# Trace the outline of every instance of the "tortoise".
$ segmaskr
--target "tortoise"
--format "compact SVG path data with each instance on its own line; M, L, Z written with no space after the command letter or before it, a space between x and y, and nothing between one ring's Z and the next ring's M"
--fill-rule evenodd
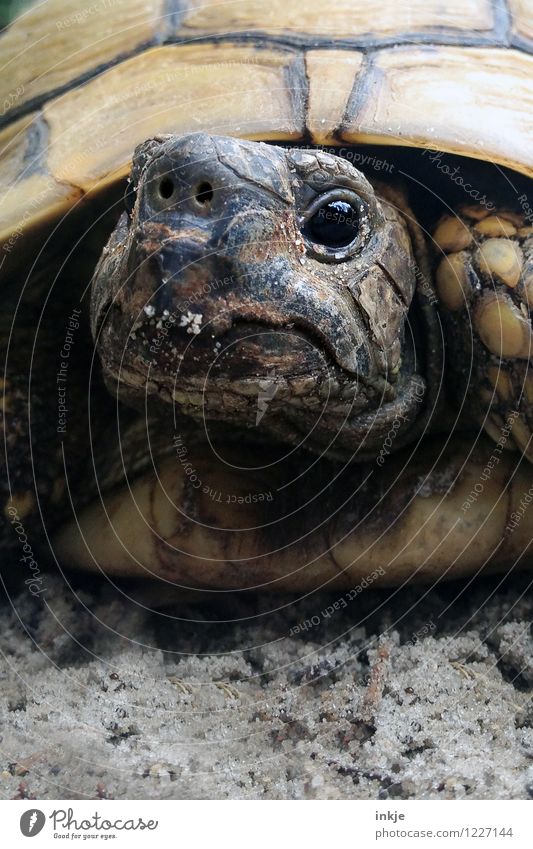
M230 4L139 0L86 4L50 0L28 10L0 35L0 51L10 72L3 76L1 128L4 441L2 480L4 563L14 566L34 596L46 593L46 563L153 582L171 597L174 588L297 590L424 581L531 565L528 507L533 497L533 377L530 371L533 292L533 118L532 0L355 4L338 0L324 11L297 0Z

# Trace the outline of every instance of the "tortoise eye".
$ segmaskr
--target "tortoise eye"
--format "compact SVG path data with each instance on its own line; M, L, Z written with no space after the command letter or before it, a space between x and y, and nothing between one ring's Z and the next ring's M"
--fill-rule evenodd
M133 212L136 200L136 192L135 187L132 180L128 180L124 195L124 206L127 213L131 219Z
M304 235L312 242L331 248L340 248L345 247L352 243L359 233L360 220L359 211L355 206L345 200L338 199L326 202L315 210L313 215L308 219L303 229Z

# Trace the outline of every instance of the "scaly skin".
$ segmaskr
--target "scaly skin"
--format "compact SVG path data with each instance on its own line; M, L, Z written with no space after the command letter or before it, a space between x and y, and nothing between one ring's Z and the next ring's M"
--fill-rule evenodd
M435 233L438 304L424 239L400 189L380 184L372 185L346 161L320 151L299 151L201 134L149 140L136 151L127 206L97 265L92 286L90 321L109 396L95 388L91 403L97 476L87 469L90 459L86 426L87 361L77 374L75 410L69 436L77 516L64 524L69 493L60 487L63 458L46 447L57 444L47 388L32 408L43 434L41 499L54 506L46 512L49 528L61 524L53 549L64 564L124 576L160 579L164 599L171 599L170 587L309 589L321 585L352 586L366 579L387 584L461 575L484 568L509 569L528 560L528 511L532 481L525 430L531 419L528 366L530 247L520 219L507 213L507 233L475 230L475 210L463 215L468 227L442 222ZM332 201L348 203L353 219L353 242L332 247L320 242L312 223ZM8 421L11 457L26 493L32 486L24 451L25 369L19 370L16 416ZM43 389L53 386L51 362L60 339L51 330L39 364ZM28 522L40 519L31 498L21 502ZM20 350L28 350L27 334L20 334ZM481 424L495 440L479 437ZM119 410L120 440L114 423Z
M322 584L355 586L372 572L372 581L393 584L408 579L433 580L488 568L509 569L528 560L530 533L523 519L531 499L532 469L519 453L504 450L519 444L502 419L495 445L477 432L487 410L481 383L490 375L484 343L494 344L494 333L479 314L473 334L456 305L459 280L439 270L440 311L434 296L423 240L402 194L382 185L373 187L349 164L323 152L285 150L199 134L181 139L164 137L144 143L134 158L130 204L105 251L93 280L93 329L109 386L130 404L165 415L165 409L174 409L175 454L138 480L127 495L123 490L105 501L111 522L98 504L85 510L80 529L102 569L113 574L161 578L165 586L237 588L262 587L307 590ZM359 241L332 258L326 249L311 243L306 227L310 213L341 186L363 198ZM273 456L188 441L179 435L184 414L199 421L208 438L221 421L226 431L301 445L322 456L315 465L300 454ZM92 568L78 529L70 526L58 538L59 551L85 567ZM474 353L474 382L457 379L466 374L467 341ZM522 267L513 283L517 296L527 290ZM455 401L455 410L445 407L445 385ZM447 249L440 224L435 249ZM445 432L443 437L419 439L428 430ZM441 340L446 340L446 369L442 360Z
M403 196L383 186L374 187L344 159L319 151L286 150L267 145L199 134L182 138L168 137L147 142L135 153L132 175L136 201L129 216L124 214L102 256L93 281L92 315L93 331L110 390L135 407L176 405L181 414L256 428L256 399L269 375L275 384L267 415L259 423L264 435L314 450L351 461L375 457L395 417L401 421L395 437L395 451L422 431L433 411L441 366L436 318L422 240ZM348 199L357 207L354 244L329 250L306 235L306 223L323 198ZM203 203L196 200L195 191L209 185L212 196ZM418 323L415 349L413 320Z
M448 339L448 355L456 405L464 404L472 418L498 443L504 431L510 430L505 446L522 452L529 460L533 459L531 432L533 425L533 375L530 368L533 346L530 310L533 305L533 228L526 225L523 216L504 210L493 213L481 208L462 207L455 217L446 216L438 223L434 236L437 261L436 281L442 315Z

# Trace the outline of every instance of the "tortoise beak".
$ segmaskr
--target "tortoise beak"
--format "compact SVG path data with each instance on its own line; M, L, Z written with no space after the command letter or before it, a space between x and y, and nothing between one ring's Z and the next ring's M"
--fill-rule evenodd
M353 298L346 288L333 291L328 281L304 268L302 246L286 154L279 148L201 133L171 140L143 159L143 168L137 178L137 198L126 260L127 282L119 299L121 313L130 313L130 322L114 328L123 346L127 344L123 328L145 342L150 355L163 348L161 337L162 328L182 374L197 375L216 366L216 372L228 379L248 374L255 377L267 368L287 377L324 372L325 365L369 381L376 372L363 320L353 305ZM141 168L138 160L134 165L134 173Z
M389 366L388 344L394 354L401 346L401 323L407 308L393 291L387 298L393 320L386 331L379 309L391 287L388 278L395 270L386 259L380 264L385 248L402 247L396 218L383 216L368 183L364 189L373 204L372 233L366 254L354 253L343 264L329 265L310 250L301 229L302 209L324 191L322 184L313 190L308 172L310 156L297 158L279 147L202 134L149 140L135 154L132 176L135 198L113 236L93 278L93 325L106 380L128 405L145 407L146 397L177 404L183 413L250 426L259 422L279 438L294 442L302 420L327 442L342 415L350 418L350 440L356 440L371 427L376 408L393 402L410 377ZM316 165L326 179L336 168L327 158Z

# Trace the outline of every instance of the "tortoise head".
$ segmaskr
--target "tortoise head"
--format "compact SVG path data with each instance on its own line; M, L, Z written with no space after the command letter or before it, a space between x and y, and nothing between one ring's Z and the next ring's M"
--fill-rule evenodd
M319 150L289 149L200 133L182 137L164 136L148 140L136 149L123 214L101 258L93 278L92 327L108 385L127 403L146 408L147 398L178 405L183 413L208 421L223 420L239 427L257 427L282 440L340 454L374 455L394 422L397 447L408 439L423 417L425 386L415 340L417 271L405 216L396 203L377 191L347 160Z

